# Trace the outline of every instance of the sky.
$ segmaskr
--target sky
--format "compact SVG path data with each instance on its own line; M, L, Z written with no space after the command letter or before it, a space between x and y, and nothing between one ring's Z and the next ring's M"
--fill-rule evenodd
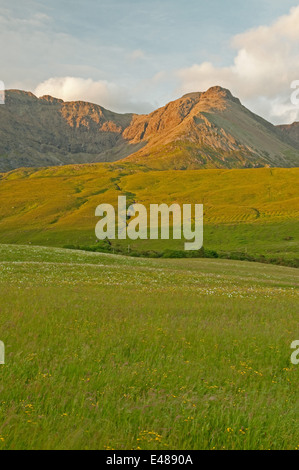
M207 90L210 86L219 85L228 88L251 110L276 124L299 121L299 107L291 103L291 83L299 78L299 2L288 0L149 0L51 0L0 0L0 81L4 82L6 89L16 88L34 92L38 97L47 94L66 100L84 100L93 102L117 112L147 113L188 92Z

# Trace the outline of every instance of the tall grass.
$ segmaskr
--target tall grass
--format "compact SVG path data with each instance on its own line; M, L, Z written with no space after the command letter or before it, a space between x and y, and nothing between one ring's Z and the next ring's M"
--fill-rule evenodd
M6 344L6 365L0 367L0 449L296 449L299 444L298 407L298 367L290 364L291 342L298 338L298 275L295 269L226 260L188 260L140 259L66 250L29 247L0 246L0 338Z

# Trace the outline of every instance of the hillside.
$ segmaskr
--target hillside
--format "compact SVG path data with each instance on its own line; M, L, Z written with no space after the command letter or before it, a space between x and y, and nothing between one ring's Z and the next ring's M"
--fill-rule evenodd
M16 90L6 91L6 100L5 105L0 106L0 171L6 171L21 167L48 166L76 163L112 161L122 158L132 153L136 146L132 145L122 137L123 130L128 127L132 119L132 115L122 115L110 112L100 106L84 102L70 102L66 103L61 100L46 96L39 99L31 93Z
M144 147L128 159L135 162L159 169L226 168L246 168L270 166L282 167L299 166L299 150L295 148L294 143L281 130L248 110L227 90L220 87L213 87L204 93L194 93L188 94L147 116L133 116L133 123L130 128L125 130L124 135L132 139L141 132L140 137L133 140L134 143L146 139L147 143Z
M292 140L295 146L297 146L298 149L299 147L299 122L294 122L293 124L289 125L283 125L277 126L286 136Z
M57 246L74 245L90 246L96 243L94 230L96 222L95 209L99 204L107 202L117 207L117 197L122 194L126 194L128 203L135 201L147 205L151 203L204 203L204 246L222 253L233 252L246 252L253 255L295 260L298 256L299 220L299 192L298 185L299 169L269 169L225 170L147 171L128 163L119 163L64 166L38 170L32 169L23 169L1 174L0 190L0 243L26 243ZM149 250L182 249L182 242L178 240L147 240L131 242L124 240L122 246L126 252L129 243L132 250ZM113 245L116 249L119 244L116 240Z
M38 98L31 93L15 90L6 91L6 104L0 107L0 171L7 171L22 167L56 166L75 163L110 162L128 157L130 161L158 169L230 168L273 167L290 167L299 166L299 149L292 132L286 132L284 128L276 127L249 111L227 90L220 87L213 87L206 92L188 94L147 115L119 114L106 110L100 106L84 102L67 102L48 96Z

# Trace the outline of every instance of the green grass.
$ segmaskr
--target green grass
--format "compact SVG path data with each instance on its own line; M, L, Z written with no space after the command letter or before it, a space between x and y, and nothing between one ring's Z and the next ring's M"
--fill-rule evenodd
M11 243L53 246L79 245L88 246L95 244L95 208L102 203L109 203L117 207L117 197L122 194L126 194L129 202L137 201L148 207L150 203L204 203L204 247L209 250L214 250L224 255L233 252L247 253L255 258L262 255L269 259L279 259L298 262L299 234L299 195L298 184L299 168L275 169L265 168L241 170L220 170L150 171L132 164L131 163L76 165L63 167L39 169L22 169L0 175L0 243ZM115 242L114 246L120 245L126 252L129 243L132 249L137 251L152 250L183 249L183 242L173 240L167 241L140 241L134 242Z
M298 271L292 268L224 260L186 260L140 259L51 248L0 245L0 338L6 344L6 365L0 367L0 449L294 449L299 447L298 402L299 368L290 364L291 342L298 338Z
M132 164L117 163L84 165L42 169L22 169L0 175L0 270L0 338L6 344L6 365L0 367L0 449L294 449L299 447L298 404L298 367L290 363L290 343L298 338L298 271L292 268L218 259L145 259L35 246L95 245L95 207L106 202L117 205L117 197L122 194L147 206L151 203L204 203L204 246L206 250L215 250L222 256L235 256L241 253L292 264L298 261L299 211L298 169L151 171ZM182 250L182 241L126 241L115 241L111 249L142 251Z

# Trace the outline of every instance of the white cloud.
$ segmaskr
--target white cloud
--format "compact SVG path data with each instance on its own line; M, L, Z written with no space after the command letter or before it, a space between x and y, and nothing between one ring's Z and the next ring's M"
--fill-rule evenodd
M132 61L135 61L146 58L145 57L145 54L143 50L139 49L137 49L128 54L128 58Z
M97 81L76 77L55 77L47 80L39 84L33 92L39 97L44 95L48 95L68 101L73 101L80 100L87 101L98 104L110 110L118 112L134 112L139 113L145 110L151 111L152 107L149 103L141 102L136 102L125 87L121 87L115 84L103 80Z
M232 41L232 46L237 50L233 65L226 67L217 67L209 62L194 65L188 68L181 69L176 73L180 80L179 92L186 93L192 91L202 91L216 84L228 88L247 105L267 118L275 122L299 120L299 109L290 103L291 89L291 82L299 78L299 6L291 9L289 14L281 17L272 25L259 27L235 36Z

